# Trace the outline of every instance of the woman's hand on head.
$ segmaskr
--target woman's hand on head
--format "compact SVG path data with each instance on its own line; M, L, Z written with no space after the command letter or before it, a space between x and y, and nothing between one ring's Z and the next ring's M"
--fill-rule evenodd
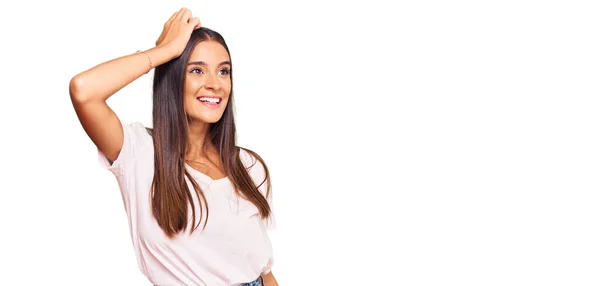
M156 47L164 47L172 53L173 58L179 57L183 52L190 38L191 34L195 29L200 28L200 20L196 17L192 17L192 13L188 8L183 8L176 12L175 12L165 24L162 32L156 42Z

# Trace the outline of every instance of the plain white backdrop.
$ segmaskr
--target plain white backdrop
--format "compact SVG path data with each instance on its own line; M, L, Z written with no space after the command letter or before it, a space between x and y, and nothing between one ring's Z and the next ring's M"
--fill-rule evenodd
M166 20L180 7L189 7L204 25L224 35L232 54L239 145L258 151L271 170L279 230L271 233L275 254L274 273L282 286L307 285L600 285L600 136L599 132L600 20L598 7L591 1L417 1L396 3L381 1L340 2L172 1L123 0L119 1L31 1L0 4L2 99L0 113L2 168L0 184L0 285L151 285L137 267L121 198L114 176L98 166L96 148L82 130L70 103L68 85L72 76L101 62L152 47ZM137 121L151 127L151 72L109 98L109 104L123 121Z

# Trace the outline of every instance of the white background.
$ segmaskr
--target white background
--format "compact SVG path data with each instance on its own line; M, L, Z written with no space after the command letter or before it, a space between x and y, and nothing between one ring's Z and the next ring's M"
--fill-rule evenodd
M152 46L169 15L185 5L208 27L221 32L230 46L233 62L239 144L261 154L271 171L279 229L272 234L276 263L273 270L281 285L600 285L600 151L599 121L600 31L599 9L589 1L429 1L412 1L394 4L381 1L341 2L171 1L120 1L26 1L0 4L2 99L0 106L2 168L0 184L0 285L151 285L137 267L118 186L112 174L99 168L95 146L86 136L73 111L68 94L69 80L76 74L99 63ZM115 94L108 102L122 120L151 124L151 72Z

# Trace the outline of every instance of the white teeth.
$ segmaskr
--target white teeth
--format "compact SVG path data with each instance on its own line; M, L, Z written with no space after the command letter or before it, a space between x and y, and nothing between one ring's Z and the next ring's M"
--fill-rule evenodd
M220 99L218 98L214 98L200 97L199 100L204 102L219 103L220 101Z

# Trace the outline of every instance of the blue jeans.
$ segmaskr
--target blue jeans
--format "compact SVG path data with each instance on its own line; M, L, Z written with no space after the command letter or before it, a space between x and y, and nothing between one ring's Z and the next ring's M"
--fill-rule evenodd
M263 280L262 275L255 280L251 282L245 283L240 284L240 286L260 286L264 285L264 281Z

